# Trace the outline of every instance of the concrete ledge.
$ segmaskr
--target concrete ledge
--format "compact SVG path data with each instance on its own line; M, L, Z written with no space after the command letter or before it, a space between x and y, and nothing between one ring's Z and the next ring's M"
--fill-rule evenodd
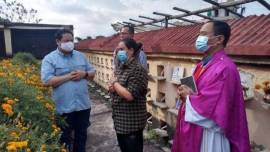
M168 107L166 103L159 102L155 101L154 103L153 101L153 105L163 110L168 109Z
M167 79L163 76L154 76L152 77L156 80L160 80L158 81L162 80L166 80Z
M172 81L172 80L168 82L175 85L180 85L181 83L182 82Z

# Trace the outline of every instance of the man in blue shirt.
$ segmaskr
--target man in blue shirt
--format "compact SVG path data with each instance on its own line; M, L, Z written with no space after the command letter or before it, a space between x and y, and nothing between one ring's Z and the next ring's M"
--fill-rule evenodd
M67 126L60 126L62 130L62 134L60 140L61 143L66 145L70 151L71 143L73 143L73 152L85 152L85 145L87 137L87 129L90 124L89 119L90 115L90 111L91 105L88 90L88 80L93 78L95 74L95 70L93 66L89 64L86 57L81 53L75 50L74 51L73 34L70 30L59 30L56 34L56 42L58 46L56 50L52 52L45 56L42 62L41 69L41 79L45 85L53 87L53 93L52 97L55 103L57 113L61 115L67 122ZM75 140L71 142L71 133L74 129Z

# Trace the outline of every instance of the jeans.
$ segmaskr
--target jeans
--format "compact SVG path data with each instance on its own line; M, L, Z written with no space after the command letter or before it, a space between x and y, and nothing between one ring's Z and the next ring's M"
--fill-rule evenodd
M60 138L60 143L63 144L65 143L70 152L73 148L73 152L84 152L86 151L85 147L87 138L87 129L90 125L90 121L89 121L91 109L87 109L85 110L77 111L69 113L66 113L60 116L66 120L67 125L64 126L60 126L61 130L62 130L62 134ZM72 140L72 131L74 131L74 140Z
M141 130L128 134L117 134L117 137L118 143L122 152L143 152L143 130Z

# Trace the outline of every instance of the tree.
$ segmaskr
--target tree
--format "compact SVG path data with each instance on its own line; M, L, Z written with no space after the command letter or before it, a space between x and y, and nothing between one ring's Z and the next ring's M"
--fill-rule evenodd
M32 8L30 9L29 10L25 8L23 4L18 2L15 0L2 0L0 3L0 16L1 20L5 20L11 22L28 23L38 23L42 20L36 16L37 12L38 11Z
M78 42L82 40L83 39L79 37L75 37L75 40Z
M92 39L92 37L91 36L87 36L86 39Z
M103 38L106 36L98 35L100 36L96 36L96 39Z

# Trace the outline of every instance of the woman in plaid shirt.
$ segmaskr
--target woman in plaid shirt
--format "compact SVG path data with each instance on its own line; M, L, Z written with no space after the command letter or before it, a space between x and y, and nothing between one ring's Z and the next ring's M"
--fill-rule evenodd
M120 42L117 48L117 59L119 62L119 67L114 76L110 81L109 86L109 90L112 95L112 107L113 111L112 115L119 145L122 152L143 152L143 130L145 126L147 117L146 104L146 97L148 81L147 78L147 71L138 63L137 58L139 52L140 46L133 39L127 38Z

